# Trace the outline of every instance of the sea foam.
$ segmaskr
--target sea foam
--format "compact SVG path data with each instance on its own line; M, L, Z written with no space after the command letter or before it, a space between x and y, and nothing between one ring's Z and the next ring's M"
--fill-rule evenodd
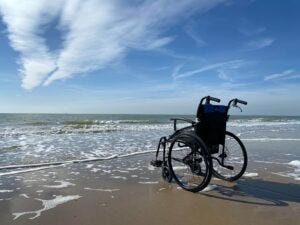
M59 205L73 200L79 199L82 196L77 195L73 195L65 196L60 195L54 197L56 198L48 200L38 199L36 197L36 200L41 201L43 206L44 207L38 210L34 211L21 212L13 213L14 219L15 220L19 218L21 216L28 214L35 214L35 216L31 217L30 218L30 219L34 219L40 216L42 212L54 208Z
M55 181L55 183L61 183L57 185L41 185L41 186L49 188L63 188L71 186L75 186L76 185L67 181Z
M244 177L257 177L258 175L258 173L253 172L249 173L251 172L245 172L243 176Z

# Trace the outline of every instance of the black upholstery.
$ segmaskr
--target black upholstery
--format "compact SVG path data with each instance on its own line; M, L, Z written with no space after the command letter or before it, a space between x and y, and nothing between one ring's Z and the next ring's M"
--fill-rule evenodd
M197 117L199 121L200 122L196 124L196 134L209 146L221 144L224 144L225 140L226 123L228 118L227 114L228 110L228 106L218 105L204 104L206 105L200 105L197 111Z

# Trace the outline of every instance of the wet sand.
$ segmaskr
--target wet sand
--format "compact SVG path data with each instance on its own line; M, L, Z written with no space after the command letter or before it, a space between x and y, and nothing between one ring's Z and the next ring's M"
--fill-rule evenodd
M111 225L126 224L134 225L147 224L212 224L248 224L263 225L270 224L297 224L300 220L300 181L273 174L284 169L282 165L249 163L248 172L249 177L245 177L234 183L224 182L213 178L208 191L197 193L191 193L181 189L176 183L168 183L162 180L160 168L149 167L149 162L154 154L135 156L104 161L72 164L19 174L6 175L0 176L0 225L19 224L25 225L30 224L69 224L82 225L107 224Z

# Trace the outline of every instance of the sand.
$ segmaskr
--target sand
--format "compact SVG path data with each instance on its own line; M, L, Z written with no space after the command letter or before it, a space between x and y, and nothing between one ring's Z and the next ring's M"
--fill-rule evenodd
M64 225L68 224L83 225L106 224L110 225L127 224L133 225L148 224L183 224L187 225L212 224L228 224L232 225L239 224L253 224L257 225L278 224L294 225L300 222L300 180L280 176L274 173L282 170L281 165L249 163L247 175L236 182L231 183L213 179L208 187L204 192L192 193L183 190L175 183L168 183L162 180L160 168L149 167L149 162L154 154L147 154L139 156L135 156L104 161L72 164L18 174L13 174L0 176L0 225L19 224L25 225L30 224L43 225L47 224Z

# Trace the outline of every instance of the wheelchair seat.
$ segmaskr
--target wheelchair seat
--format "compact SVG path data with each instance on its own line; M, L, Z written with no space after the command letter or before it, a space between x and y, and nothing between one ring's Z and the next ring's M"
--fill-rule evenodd
M228 106L220 105L205 104L201 104L198 108L197 113L197 117L199 122L196 125L195 129L196 133L205 143L208 147L212 147L214 145L224 144L225 140L226 123L228 119L228 115L227 114L228 110Z

